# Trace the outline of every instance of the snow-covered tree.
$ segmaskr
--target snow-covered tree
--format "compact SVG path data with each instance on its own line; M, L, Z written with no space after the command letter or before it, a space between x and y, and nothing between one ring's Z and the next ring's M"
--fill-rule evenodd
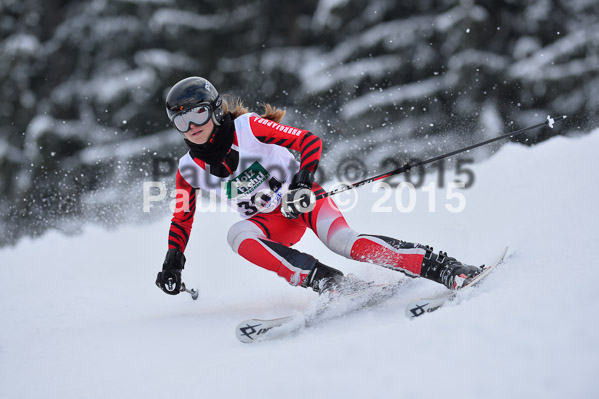
M140 200L142 180L164 179L185 148L165 117L163 102L166 89L182 78L196 74L212 80L221 92L241 95L251 107L266 101L288 108L287 123L309 128L324 138L326 145L322 177L333 177L339 160L358 153L363 157L366 174L387 167L389 158L401 161L434 154L542 120L548 114L568 114L568 126L554 131L544 129L518 139L529 144L558 133L581 131L596 124L599 105L599 7L595 0L405 0L306 0L283 2L255 0L243 4L234 1L150 0L3 0L0 6L0 187L3 193L0 204L3 232L0 245L14 241L23 234L37 234L48 228L75 229L82 218L112 224L135 217L138 222L149 218L141 212Z

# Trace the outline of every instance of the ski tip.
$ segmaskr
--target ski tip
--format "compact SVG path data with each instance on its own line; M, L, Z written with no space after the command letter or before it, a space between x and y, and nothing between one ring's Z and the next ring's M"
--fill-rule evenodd
M511 256L511 254L509 246L506 246L503 251L502 254L500 262L502 262L504 261Z
M406 306L405 311L405 315L409 320L413 320L420 317L425 314L432 312L436 310L442 306L455 295L452 293L450 294L444 294L436 298L422 298L411 302Z
M242 322L237 325L235 331L236 336L239 341L243 343L251 343L255 342L260 339L258 335L262 325L261 320L250 319Z
M248 319L236 325L235 334L238 340L243 343L252 343L257 342L265 338L265 336L272 336L269 332L272 329L276 327L280 327L294 319L293 315L276 319L265 320L259 319Z

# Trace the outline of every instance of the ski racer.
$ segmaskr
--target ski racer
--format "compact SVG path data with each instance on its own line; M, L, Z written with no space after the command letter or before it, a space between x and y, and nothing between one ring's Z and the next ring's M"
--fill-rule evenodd
M189 150L180 160L176 176L177 204L170 227L166 258L156 280L156 285L168 294L177 295L182 289L181 274L186 261L184 253L192 230L199 190L216 190L218 195L239 211L242 220L232 225L228 232L227 240L233 251L252 263L277 274L293 286L309 288L320 293L339 287L351 279L340 271L322 263L309 254L293 249L309 227L331 251L347 258L375 264L416 277L423 277L442 284L453 291L459 289L480 272L479 268L466 265L442 252L436 253L430 247L380 235L362 234L352 230L330 197L314 200L326 191L313 179L321 158L322 140L315 134L306 130L281 124L285 111L266 104L264 115L249 112L240 99L224 100L209 80L199 77L188 77L175 84L165 97L167 114L173 126L182 136ZM300 162L296 161L290 150L300 152Z

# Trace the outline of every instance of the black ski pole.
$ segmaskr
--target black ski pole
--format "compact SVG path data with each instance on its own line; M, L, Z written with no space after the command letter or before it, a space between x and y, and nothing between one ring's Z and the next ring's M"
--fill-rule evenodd
M431 163L475 148L489 144L493 142L545 126L552 128L555 121L566 119L568 117L564 115L554 118L547 116L547 120L536 125L524 128L492 138L448 153L444 154L422 161L411 164L407 163L401 167L386 173L376 176L348 185L344 186L316 196L316 200L324 198L377 181L385 178L403 173L410 170L412 168L417 167Z

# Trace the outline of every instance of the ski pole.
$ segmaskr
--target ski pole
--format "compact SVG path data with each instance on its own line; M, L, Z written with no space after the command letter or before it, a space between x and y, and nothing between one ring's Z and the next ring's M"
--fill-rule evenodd
M553 129L554 122L568 118L565 115L554 118L548 115L546 121L529 127L524 128L492 138L454 151L444 154L422 161L411 164L407 163L401 167L386 173L381 174L361 181L332 190L316 196L316 200L324 198L368 184L385 178L403 173L410 170L412 168L421 166L479 147L496 141L539 128L546 125Z
M199 294L197 290L193 288L191 289L187 289L185 285L185 283L181 282L180 291L181 292L185 292L191 295L191 296L193 300L197 300ZM177 284L173 278L169 278L168 280L167 278L167 285L174 286Z
M185 292L190 294L193 300L197 300L199 294L197 290L193 288L188 290L183 282L181 284L181 288L180 292Z

